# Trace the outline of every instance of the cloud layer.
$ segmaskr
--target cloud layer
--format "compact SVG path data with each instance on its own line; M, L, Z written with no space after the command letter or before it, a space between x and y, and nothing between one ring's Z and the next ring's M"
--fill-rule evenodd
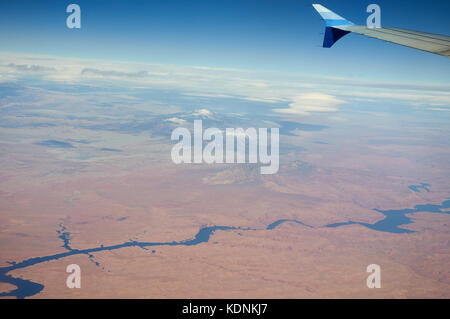
M336 97L335 96L318 92L313 92L311 93L307 93L296 96L293 98L293 102L289 104L289 108L275 109L274 111L279 113L292 114L307 115L313 112L334 112L338 111L337 106L345 103L345 101Z
M0 53L0 82L18 81L32 76L34 80L41 78L42 80L77 85L89 85L97 87L116 85L123 88L176 90L187 96L195 98L213 98L236 99L255 103L271 109L275 113L289 115L304 115L329 112L338 112L346 109L348 105L358 106L370 103L416 107L436 112L450 109L450 83L423 83L417 82L405 83L374 80L348 78L337 78L313 75L303 75L206 67L159 65L139 63L66 58L38 55L6 53Z

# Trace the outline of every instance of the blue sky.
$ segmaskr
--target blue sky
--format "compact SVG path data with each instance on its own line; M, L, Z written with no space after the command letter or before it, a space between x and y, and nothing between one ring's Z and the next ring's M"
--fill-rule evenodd
M0 6L0 35L1 51L44 54L67 57L90 58L106 60L131 61L160 64L191 65L277 71L356 78L403 80L429 82L448 82L450 68L448 59L357 35L350 35L340 41L331 49L321 49L323 22L310 5L316 1L289 0L191 1L168 0L164 1L73 1L1 1ZM382 25L414 29L435 33L450 34L450 1L376 1L382 8ZM372 1L352 1L323 0L318 2L357 24L364 24L367 16L365 9ZM80 4L82 11L82 30L70 30L65 25L66 16L65 7L71 3Z

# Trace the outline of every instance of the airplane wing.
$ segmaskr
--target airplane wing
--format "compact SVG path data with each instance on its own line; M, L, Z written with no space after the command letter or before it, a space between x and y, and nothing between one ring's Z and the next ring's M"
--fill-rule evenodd
M448 57L450 57L450 37L442 35L438 35L410 30L395 28L369 28L365 26L358 26L333 12L319 4L313 4L314 8L322 17L325 21L326 25L323 47L330 48L342 37L349 33L354 33L382 40L417 49Z

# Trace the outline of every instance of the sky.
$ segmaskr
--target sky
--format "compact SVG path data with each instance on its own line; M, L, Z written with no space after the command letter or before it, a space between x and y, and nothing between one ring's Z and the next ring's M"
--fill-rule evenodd
M307 75L410 82L419 83L450 83L450 64L447 58L356 35L349 35L342 39L331 49L322 49L324 23L311 6L316 1L290 0L211 0L119 1L76 0L68 1L8 1L0 1L0 51L47 55L63 57L173 65L215 67L284 72ZM382 25L413 29L433 33L450 35L450 1L432 1L376 0L381 8ZM364 24L368 15L365 8L374 1L355 1L324 0L317 2L357 24ZM65 9L72 2L81 6L82 29L68 29L65 22L68 15Z

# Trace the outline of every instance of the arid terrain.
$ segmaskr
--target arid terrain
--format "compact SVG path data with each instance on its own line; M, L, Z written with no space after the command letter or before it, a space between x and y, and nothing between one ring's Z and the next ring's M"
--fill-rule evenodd
M131 65L131 72L120 63L99 65L97 61L26 57L3 54L0 58L0 278L0 298L433 298L450 298L450 139L449 112L441 111L448 103L448 90L441 87L374 84L352 85L341 79L339 87L331 80L276 82L267 77L230 70ZM280 169L275 175L261 175L258 164L173 164L171 133L177 127L191 128L195 119L202 119L204 127L280 128ZM68 289L66 266L77 263L81 269L81 288ZM381 288L368 289L366 267L372 264L381 266Z
M447 207L445 215L421 211L411 216L413 223L399 227L415 232L398 234L369 229L361 225L350 225L334 228L324 226L335 223L352 221L371 224L383 219L383 215L373 210L405 209L420 204L440 204L448 198L448 153L431 146L405 146L394 148L390 145L367 145L366 137L360 136L340 142L339 131L331 138L324 132L315 137L327 141L328 145L314 144L303 155L289 154L277 175L262 176L252 165L175 165L163 159L170 151L170 145L152 143L155 154L160 154L159 160L151 161L138 157L107 159L85 163L63 161L57 158L68 151L49 152L36 145L25 147L2 144L0 250L2 267L8 263L66 252L59 231L67 232L71 248L80 250L121 244L130 241L158 243L179 242L193 238L202 227L214 225L240 227L236 230L217 230L207 242L191 246L124 247L119 249L70 256L11 271L8 275L43 284L45 288L33 298L117 297L122 298L338 298L385 298L450 297L449 246L450 221ZM366 285L366 266L375 263L382 268L382 289L368 289ZM66 266L73 263L80 265L82 272L82 289L66 288ZM430 191L412 191L408 186L423 181L431 184ZM297 220L308 226L286 221L273 229L267 229L268 225L280 219ZM14 286L2 282L1 292L13 290ZM309 137L300 135L297 140L302 141Z

